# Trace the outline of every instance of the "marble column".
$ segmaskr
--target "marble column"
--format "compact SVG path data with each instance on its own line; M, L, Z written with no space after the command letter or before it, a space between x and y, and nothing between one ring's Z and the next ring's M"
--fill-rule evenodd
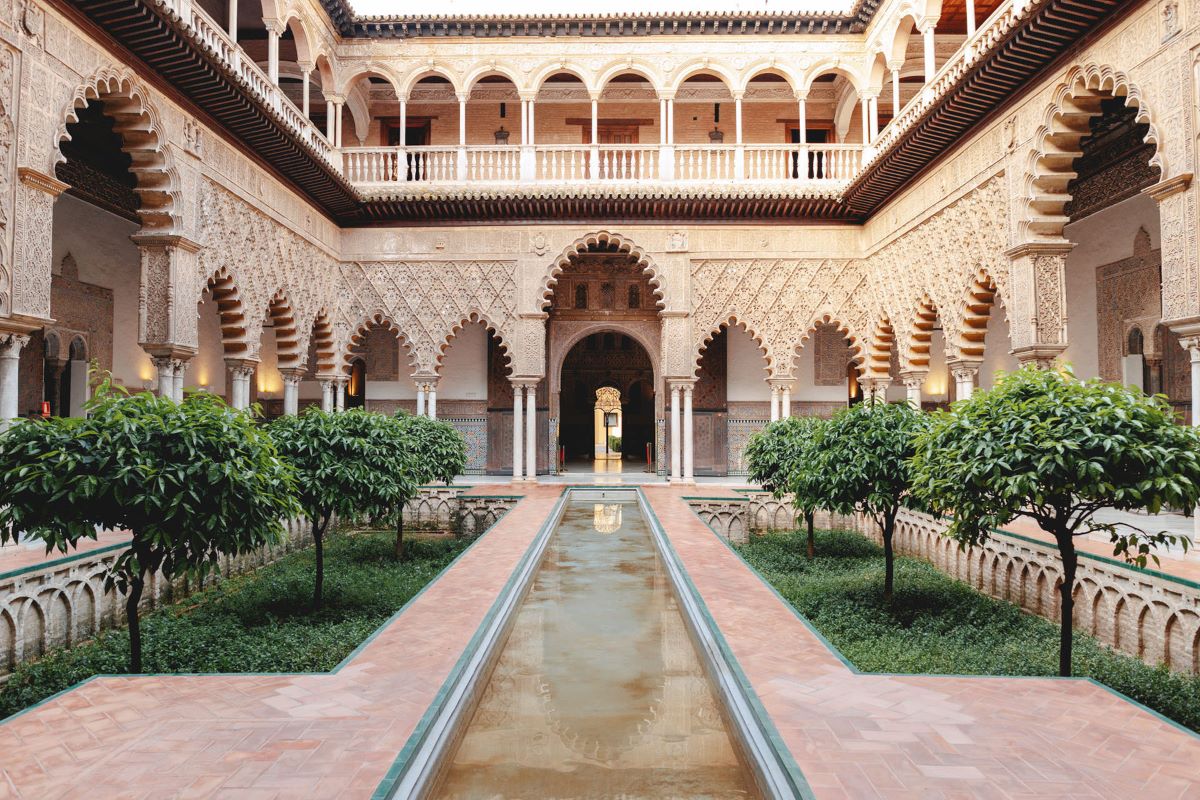
M681 387L677 384L670 384L670 436L671 464L670 479L677 482L681 480L681 441L680 420L681 414L680 403Z
M770 407L769 418L771 422L777 421L780 417L780 387L773 383L769 384L770 392Z
M935 40L934 36L936 20L926 20L919 25L919 29L923 37L924 71L924 81L926 85L931 84L936 72Z
M19 361L20 351L30 340L29 335L0 332L0 433L11 425L11 421L19 416Z
M520 481L523 476L523 453L524 395L524 385L519 383L513 383L513 454L512 458L513 468L513 481Z
M780 415L781 419L786 419L791 417L791 385L784 385L781 390L781 406Z
M346 391L349 377L341 376L335 379L335 411L340 412L345 411Z
M334 378L319 378L322 393L321 408L323 412L329 413L334 411Z
M537 430L536 417L536 384L527 384L526 389L526 420L524 432L525 436L525 480L535 481L537 473L536 454L536 434Z
M283 380L284 395L283 400L283 414L288 415L294 415L298 413L299 393L299 388L305 373L304 368L285 368L280 370Z
M423 383L417 383L416 415L423 416L426 414L426 391L427 384Z
M955 384L955 390L956 400L969 400L973 394L975 386L975 378L978 372L979 364L970 362L956 362L948 365Z
M426 405L426 413L432 420L437 418L437 382L431 382L427 384Z
M906 397L907 401L914 409L919 410L922 408L922 387L927 377L927 372L921 371L905 371L900 374L900 379L906 389Z
M240 410L249 409L251 396L250 383L255 373L257 362L244 359L227 359L226 363L230 373L231 382L230 391L230 407Z
M694 383L690 382L682 386L683 400L683 440L682 444L683 452L683 482L689 483L694 481L693 393Z

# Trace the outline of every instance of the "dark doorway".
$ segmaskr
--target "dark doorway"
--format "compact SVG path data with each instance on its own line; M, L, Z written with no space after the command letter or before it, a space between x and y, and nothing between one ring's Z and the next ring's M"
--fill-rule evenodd
M593 461L596 444L595 414L597 390L603 387L612 387L620 391L622 418L620 449L626 470L635 465L644 466L647 461L647 449L654 441L654 378L650 357L640 344L630 337L615 331L591 334L575 344L563 362L561 377L559 439L567 464Z

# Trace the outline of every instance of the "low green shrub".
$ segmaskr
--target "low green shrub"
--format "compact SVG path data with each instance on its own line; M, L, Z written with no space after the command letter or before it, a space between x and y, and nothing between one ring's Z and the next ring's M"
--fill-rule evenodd
M805 536L799 532L769 533L736 548L757 571L857 668L867 672L1054 676L1058 670L1058 626L1046 619L1026 614L1013 604L988 597L921 560L903 557L896 559L896 591L890 603L884 599L882 549L860 535L841 531L818 531L816 558L805 557ZM1094 678L1189 728L1200 731L1200 678L1146 665L1138 659L1112 651L1087 634L1074 633L1074 675Z
M211 672L298 672L331 670L453 560L470 543L452 538L414 538L409 544L404 561L396 562L393 531L332 536L328 541L325 557L331 568L327 574L323 608L314 614L311 603L314 550L297 551L253 573L232 578L144 616L142 624L144 670L149 673ZM128 631L122 629L105 631L95 639L74 648L57 650L34 662L20 665L0 690L0 720L95 674L125 673L128 665Z

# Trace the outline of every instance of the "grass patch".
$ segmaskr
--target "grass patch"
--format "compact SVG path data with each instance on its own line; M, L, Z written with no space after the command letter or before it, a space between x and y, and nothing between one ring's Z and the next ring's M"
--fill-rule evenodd
M329 671L419 591L471 543L467 539L414 537L406 540L406 559L398 563L393 556L394 532L330 536L325 547L324 607L316 614L311 609L315 562L312 548L288 554L276 562L251 573L230 579L142 617L143 663L145 673L214 672L298 672ZM128 633L124 628L102 632L94 640L73 648L53 651L37 661L21 664L0 688L0 720L93 675L128 671Z
M858 669L869 672L1035 676L1056 676L1058 664L1058 624L1024 613L1012 603L992 599L919 559L896 557L895 596L890 604L883 599L883 549L858 534L841 531L817 531L817 557L809 561L804 554L804 534L795 532L769 533L735 549ZM1200 733L1200 678L1172 672L1164 666L1150 667L1138 659L1110 650L1088 634L1074 633L1073 674L1093 678Z

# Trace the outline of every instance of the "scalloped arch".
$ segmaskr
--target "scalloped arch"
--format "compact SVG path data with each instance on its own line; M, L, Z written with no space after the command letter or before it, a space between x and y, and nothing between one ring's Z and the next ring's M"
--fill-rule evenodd
M592 252L592 247L616 248L617 252L625 253L642 268L643 273L647 274L659 308L666 308L666 297L663 289L658 267L646 251L622 235L605 230L601 230L579 237L567 246L552 263L544 274L540 284L539 307L544 309L549 305L558 277L576 256L583 253Z
M939 317L938 307L928 293L923 293L912 309L907 332L900 355L901 371L914 371L929 370L933 333Z
M758 332L761 327L756 327L742 316L735 313L729 315L721 321L711 326L698 343L694 345L692 363L692 370L693 376L699 368L700 361L709 344L723 329L740 328L750 336L757 346L766 364L766 368L769 378L775 377L775 371L776 359L767 346L765 337Z
M243 291L236 273L230 267L222 266L205 280L205 291L210 292L218 314L224 356L232 358L249 356L251 350L248 339L247 316L243 301ZM202 305L204 301L202 291L198 305Z
M792 349L793 357L797 355L814 332L818 325L833 325L849 342L852 353L851 360L857 366L860 373L864 371L865 352L862 342L862 338L851 325L845 322L837 315L832 312L826 311L815 313L809 321L803 333Z
M1067 190L1069 181L1074 177L1073 161L1082 154L1080 140L1089 133L1089 120L1100 113L1100 102L1105 99L1124 98L1124 103L1137 109L1136 122L1149 125L1144 142L1155 145L1155 153L1148 163L1159 168L1161 177L1169 177L1168 165L1160 147L1161 139L1154 117L1142 99L1140 91L1125 73L1106 66L1073 66L1054 93L1054 98L1043 114L1043 121L1034 136L1034 143L1027 155L1023 189L1024 203L1020 225L1022 234L1027 241L1061 240L1066 223L1065 206L1071 197Z
M65 160L58 144L71 139L68 126L79 121L78 111L96 100L104 103L104 115L113 120L114 130L122 139L121 149L132 158L131 170L136 180L135 192L139 199L139 214L145 232L173 232L181 228L180 214L183 207L179 194L179 181L172 152L168 145L169 136L158 112L150 100L150 95L133 73L126 70L105 67L92 75L75 89L61 115L48 166L52 175L55 165Z
M351 325L350 332L339 356L334 362L334 372L346 372L354 356L352 348L362 343L370 328L383 328L394 333L405 351L410 366L416 367L415 358L415 348L413 342L395 318L382 309L376 308Z
M955 346L959 358L975 361L983 359L985 352L984 342L993 309L998 305L1004 307L1003 299L999 292L995 281L987 269L978 269L970 279L959 304L958 334Z
M502 328L498 325L485 313L473 308L469 313L460 318L449 330L439 343L436 350L434 368L435 373L440 374L444 357L452 342L467 325L482 324L489 334L495 337L510 369L515 355L512 350L511 345Z

